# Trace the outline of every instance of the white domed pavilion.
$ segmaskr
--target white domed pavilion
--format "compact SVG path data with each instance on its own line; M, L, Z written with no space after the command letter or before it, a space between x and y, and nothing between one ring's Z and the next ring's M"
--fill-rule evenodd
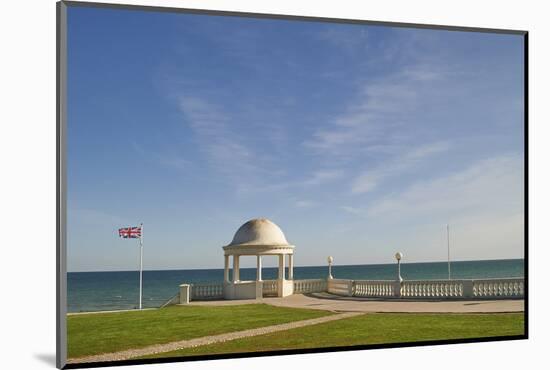
M224 295L226 299L240 299L263 298L264 284L262 277L262 255L279 255L279 261L277 285L277 296L281 297L293 294L293 260L294 246L288 243L282 230L273 222L264 218L259 218L248 221L239 228L235 234L231 243L223 247L224 253ZM240 281L239 262L241 256L257 256L257 272L255 281ZM229 278L229 257L233 256L233 272L231 282ZM285 256L288 256L288 280L285 276Z

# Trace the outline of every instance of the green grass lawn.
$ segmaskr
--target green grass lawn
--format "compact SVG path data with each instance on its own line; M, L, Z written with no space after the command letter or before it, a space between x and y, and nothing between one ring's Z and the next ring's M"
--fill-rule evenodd
M215 344L148 356L146 358L246 352L265 351L358 345L397 343L466 338L480 338L484 337L520 335L524 334L524 313L512 313L510 314L369 314L296 329Z
M99 313L67 316L68 338L68 357L72 358L142 347L154 344L160 344L169 342L249 329L330 315L331 313L326 311L277 307L264 304L249 304L247 305L217 306L172 306L156 310L136 311L109 313Z

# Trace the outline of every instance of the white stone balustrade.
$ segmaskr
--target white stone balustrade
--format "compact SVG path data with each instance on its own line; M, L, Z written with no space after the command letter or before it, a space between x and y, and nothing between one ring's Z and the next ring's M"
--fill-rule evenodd
M502 279L448 280L404 280L399 287L399 282L388 280L353 280L337 279L329 280L327 290L330 293L344 296L402 298L427 299L441 299L472 298L476 299L487 298L522 298L524 294L524 278L504 278Z
M464 284L462 280L410 280L408 281L404 281L401 287L401 297L406 298L453 298L464 297Z
M277 292L278 287L278 283L277 280L263 280L263 295L266 296L277 296L278 290Z
M327 279L305 279L303 280L294 280L294 293L297 294L314 293L327 291Z
M207 283L191 284L191 300L223 299L224 296L223 283Z
M395 294L395 281L389 280L356 280L354 286L354 296L361 297L393 297Z
M394 280L359 280L337 279L312 279L292 280L294 293L300 294L309 293L328 292L332 294L343 296L382 298L427 299L477 299L522 298L525 293L524 278L505 278L503 279L470 279L440 280L404 280L401 284ZM184 285L180 286L180 296L182 287L188 286L190 291L190 300L224 299L224 283L219 283L209 283ZM278 296L278 280L262 280L262 289L263 296ZM166 304L174 304L176 297L172 297ZM180 298L186 298L184 293Z
M524 297L524 279L486 279L482 280L473 280L473 298L487 298L510 297L510 298L517 297Z
M353 296L353 280L337 279L329 279L327 285L327 291L332 294L338 295L349 296Z

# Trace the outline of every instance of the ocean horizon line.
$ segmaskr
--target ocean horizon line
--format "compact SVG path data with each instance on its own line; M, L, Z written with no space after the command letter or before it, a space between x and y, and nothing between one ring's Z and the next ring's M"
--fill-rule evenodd
M178 271L196 271L219 270L224 270L223 265L222 267L208 268L179 268L157 269L144 269L143 272ZM502 261L511 261L524 260L524 257L520 258L508 258L486 259L458 260L451 260L450 263L477 262ZM378 263L356 264L333 264L333 267L339 266L340 267L367 266L373 266L392 265L397 262L388 262L386 263ZM109 273L118 272L139 272L139 270L87 270L85 271L67 271L67 273L90 273L111 272ZM427 263L447 263L447 260L439 260L435 261L429 261L401 262L401 265L426 264ZM327 264L319 265L296 265L295 263L294 267L327 267ZM241 267L241 269L255 269L256 267L252 266L250 267ZM263 268L277 268L277 266L263 266ZM232 265L230 267L231 270Z

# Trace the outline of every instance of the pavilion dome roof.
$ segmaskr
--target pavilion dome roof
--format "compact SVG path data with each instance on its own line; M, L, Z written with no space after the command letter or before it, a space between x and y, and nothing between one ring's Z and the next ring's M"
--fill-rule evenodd
M284 234L277 224L265 218L256 218L258 219L253 219L247 222L240 227L235 234L231 243L226 247L243 246L289 246Z

